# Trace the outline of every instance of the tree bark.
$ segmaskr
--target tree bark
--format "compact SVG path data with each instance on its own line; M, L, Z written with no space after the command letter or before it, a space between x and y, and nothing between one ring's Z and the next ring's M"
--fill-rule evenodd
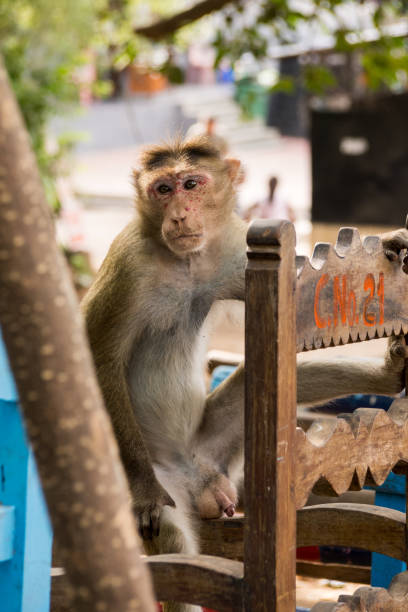
M237 4L237 0L203 0L192 7L169 18L161 20L149 26L140 27L135 30L136 34L144 36L152 40L159 40L173 33L180 28L193 22L213 12L221 9L228 4Z
M56 538L59 544L72 590L75 609L81 612L133 612L140 610L151 612L155 610L150 579L146 568L141 561L139 541L129 503L129 492L110 424L96 380L76 299L64 261L55 241L53 224L27 134L9 84L5 68L0 60L0 321L12 369L15 377L28 436L34 451Z

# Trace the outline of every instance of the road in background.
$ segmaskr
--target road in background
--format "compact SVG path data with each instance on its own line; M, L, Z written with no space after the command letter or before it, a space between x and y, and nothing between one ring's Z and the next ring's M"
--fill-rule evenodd
M84 208L83 216L86 241L94 267L99 266L113 238L132 216L133 198L132 169L136 164L141 148L149 143L168 139L178 133L183 133L194 123L214 116L217 120L217 132L229 143L231 155L240 159L244 167L246 179L240 189L239 205L242 210L266 196L268 179L272 175L279 176L279 196L286 198L296 213L299 252L307 253L310 209L310 152L308 142L302 139L282 138L274 129L264 126L260 120L243 121L239 108L233 100L231 87L227 85L199 86L188 85L170 89L153 97L141 96L109 102L98 102L82 110L79 116L54 123L54 131L70 131L83 133L86 139L79 143L74 153L71 186Z

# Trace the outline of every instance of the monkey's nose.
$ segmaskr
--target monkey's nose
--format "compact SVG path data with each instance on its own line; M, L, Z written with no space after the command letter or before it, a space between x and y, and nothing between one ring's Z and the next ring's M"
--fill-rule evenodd
M173 216L172 220L175 225L178 225L185 220L187 216L185 212L181 212L181 213L173 215Z

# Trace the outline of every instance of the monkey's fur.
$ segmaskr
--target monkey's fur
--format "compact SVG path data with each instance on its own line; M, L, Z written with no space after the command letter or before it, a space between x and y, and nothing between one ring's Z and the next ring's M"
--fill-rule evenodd
M207 398L203 374L211 306L219 299L244 299L244 271L246 260L246 224L235 214L236 186L240 180L239 161L222 159L218 150L203 137L186 142L147 149L141 159L141 170L135 173L137 215L114 241L94 283L83 301L83 310L100 385L111 417L132 492L134 506L148 552L183 552L192 554L198 551L196 520L200 515L207 518L233 512L237 497L236 489L241 473L243 445L243 366ZM395 393L401 389L401 360L388 356L386 360L363 360L301 363L298 367L298 401L312 403L334 397L356 392ZM387 244L394 253L408 246L408 233L401 232L395 244L395 235L387 236ZM194 606L167 604L166 610L200 610Z

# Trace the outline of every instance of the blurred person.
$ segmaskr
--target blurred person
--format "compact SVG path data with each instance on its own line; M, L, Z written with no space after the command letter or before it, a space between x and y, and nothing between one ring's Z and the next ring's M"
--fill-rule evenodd
M229 61L225 57L220 63L216 72L216 79L217 83L231 83L235 82L235 77L234 70Z
M278 183L278 179L276 176L272 176L269 180L268 185L268 195L265 199L258 202L248 208L244 215L244 220L249 221L255 218L268 219L286 219L294 223L295 221L295 215L293 210L287 201L287 200L276 194Z
M87 51L85 55L86 61L75 69L74 78L74 82L77 84L79 92L79 101L82 106L89 106L93 101L93 87L97 79L97 72L94 54L90 51Z
M186 79L187 83L201 84L206 85L212 85L215 81L215 74L214 67L215 53L213 48L208 44L203 44L197 43L192 45L188 48L187 55L187 62Z

